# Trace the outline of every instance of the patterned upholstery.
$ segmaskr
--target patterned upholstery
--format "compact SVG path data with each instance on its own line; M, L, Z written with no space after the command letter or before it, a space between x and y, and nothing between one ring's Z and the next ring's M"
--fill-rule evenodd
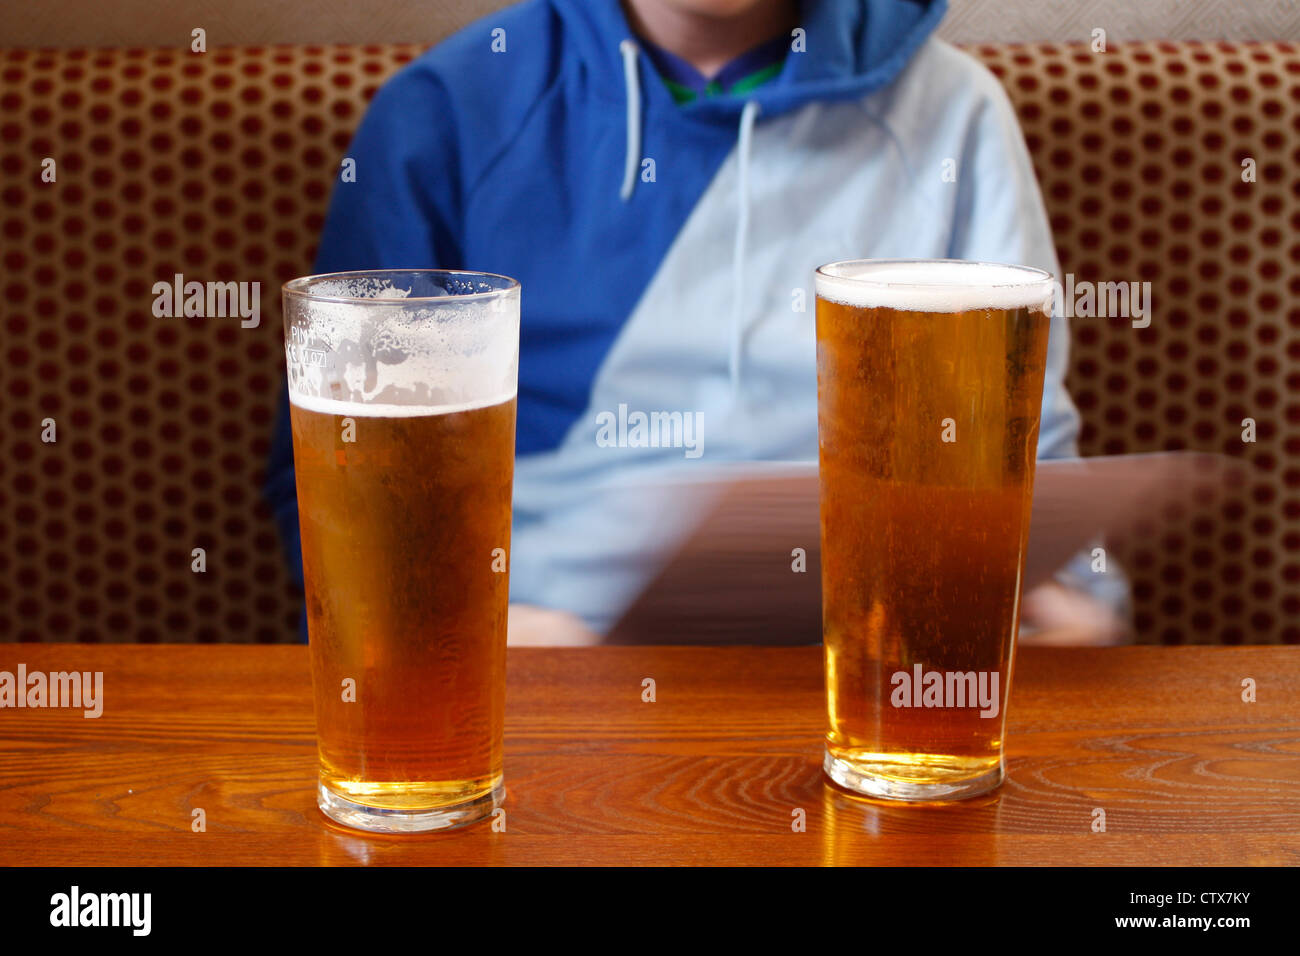
M1001 78L1018 111L1050 215L1063 272L1088 281L1144 280L1152 283L1151 324L1136 330L1128 320L1074 319L1069 387L1084 417L1080 448L1086 456L1194 448L1247 459L1252 475L1215 507L1189 513L1154 538L1137 534L1113 544L1133 580L1136 629L1141 640L1168 643L1300 643L1300 246L1300 49L1290 44L1148 43L1095 54L1080 46L982 47L974 52ZM1257 422L1256 443L1242 443L1242 421L1249 416ZM1242 162L1254 159L1255 182L1244 182Z
M3 193L3 359L0 376L0 639L27 641L294 641L298 606L259 490L282 363L278 284L308 270L336 166L368 99L386 76L421 50L413 45L221 49L197 56L168 50L0 51ZM1153 282L1153 322L1145 331L1107 320L1076 320L1070 384L1084 415L1083 450L1092 454L1196 447L1246 456L1258 470L1219 513L1198 514L1181 533L1117 546L1133 579L1140 639L1167 642L1300 642L1300 403L1300 309L1300 55L1291 45L1132 44L1097 55L1078 47L989 47L972 50L1002 78L1021 116L1054 225L1063 268L1081 280L1145 279ZM153 284L177 274L201 281L261 281L261 323L245 330L237 319L155 318ZM1257 419L1259 442L1242 446L1240 421ZM190 570L195 547L207 549L207 572ZM1257 163L1257 182L1240 182L1244 157ZM40 440L45 418L56 420L57 443ZM40 178L45 157L56 160L56 182Z

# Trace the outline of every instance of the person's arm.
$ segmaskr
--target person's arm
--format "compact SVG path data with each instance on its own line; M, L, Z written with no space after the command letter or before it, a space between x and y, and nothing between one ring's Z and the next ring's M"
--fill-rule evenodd
M1015 113L1000 84L989 75L983 106L972 119L959 165L954 228L949 253L952 258L1028 265L1048 271L1060 281L1061 276L1050 227L1031 162ZM1090 555L1082 552L1057 573L1055 581L1026 594L1024 604L1025 623L1046 632L1072 633L1075 643L1116 641L1127 629L1129 590L1124 574L1112 560L1105 574L1092 573ZM1040 459L1076 457L1080 418L1063 382L1068 363L1069 331L1065 316L1057 314L1052 317L1037 453Z
M352 161L348 178L336 174L329 210L312 271L317 273L385 268L460 267L460 252L455 238L459 227L459 163L441 88L431 74L408 69L398 74L378 91L345 156ZM300 587L303 579L287 387L281 389L263 491L281 536L290 575Z

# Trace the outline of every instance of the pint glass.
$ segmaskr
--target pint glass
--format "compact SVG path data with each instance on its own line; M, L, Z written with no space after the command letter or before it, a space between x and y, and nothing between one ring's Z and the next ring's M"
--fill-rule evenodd
M289 392L320 767L317 804L333 820L360 829L405 832L461 825L490 814L501 798L509 547L516 408L520 290L517 281L500 276L469 272L396 271L335 274L294 279L283 290Z
M1050 274L1028 268L958 261L858 260L825 265L816 273L823 623L828 722L824 771L836 784L865 795L904 800L954 799L980 793L1000 784L1006 705L1012 668L1035 465L1053 286Z

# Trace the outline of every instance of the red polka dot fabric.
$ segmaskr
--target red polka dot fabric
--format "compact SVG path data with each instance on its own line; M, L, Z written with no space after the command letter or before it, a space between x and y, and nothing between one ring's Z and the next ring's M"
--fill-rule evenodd
M275 528L260 492L283 365L279 285L308 271L339 160L369 97L385 77L420 51L416 46L227 49L200 54L167 50L0 51L4 245L3 360L0 364L0 638L19 641L294 642L301 596L289 584ZM187 280L261 282L259 326L244 329L239 318L155 318L153 285L179 273ZM42 160L55 159L55 182L42 182ZM42 442L42 421L54 419L56 442ZM193 571L195 548L204 548L206 571Z
M422 50L419 46L226 48L199 54L169 50L0 50L3 196L3 360L0 364L0 639L25 641L276 642L295 640L300 595L288 583L275 530L259 494L283 360L278 284L308 271L338 163L368 99L385 77ZM1125 321L1076 319L1069 384L1084 417L1083 451L1102 454L1191 448L1226 452L1255 466L1222 508L1191 516L1175 531L1113 544L1134 583L1138 638L1156 642L1300 642L1300 402L1300 309L1300 55L1290 44L1130 44L1100 55L1065 45L971 49L1001 77L1020 115L1051 216L1063 268L1082 281L1149 280L1153 286L1152 325L1136 331ZM153 285L178 273L195 282L261 282L260 325L242 329L239 318L158 318ZM1258 442L1243 446L1240 421L1258 421ZM1241 182L1241 160L1254 159L1257 180ZM205 549L206 571L193 571L195 548ZM41 179L46 158L54 159L55 181ZM41 440L51 418L57 441Z
M1050 217L1063 271L1084 282L1150 281L1150 326L1138 330L1129 319L1074 318L1068 387L1082 413L1081 451L1087 456L1191 449L1226 454L1249 466L1246 479L1234 482L1220 502L1174 514L1110 543L1133 581L1136 634L1141 641L1164 643L1300 643L1300 293L1300 47L1283 43L1132 43L1097 54L1085 46L1001 46L971 50L1001 79L1019 114ZM1255 442L1243 442L1243 419L1255 420Z

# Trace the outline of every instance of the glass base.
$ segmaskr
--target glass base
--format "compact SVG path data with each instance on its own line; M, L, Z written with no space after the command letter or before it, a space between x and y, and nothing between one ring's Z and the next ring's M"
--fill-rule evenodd
M359 830L390 833L413 833L449 829L468 825L491 815L495 808L501 804L505 792L503 783L499 781L494 788L481 796L459 804L431 809L396 809L378 808L360 804L341 796L318 783L318 806L325 815L337 823Z
M1000 785L1004 777L1004 768L1001 759L993 768L973 776L953 776L944 780L938 771L933 775L940 778L922 782L889 773L900 768L881 761L865 762L852 762L835 756L827 749L822 769L834 783L848 790L865 796L889 800L919 802L957 800L985 793ZM917 769L913 763L909 769Z

